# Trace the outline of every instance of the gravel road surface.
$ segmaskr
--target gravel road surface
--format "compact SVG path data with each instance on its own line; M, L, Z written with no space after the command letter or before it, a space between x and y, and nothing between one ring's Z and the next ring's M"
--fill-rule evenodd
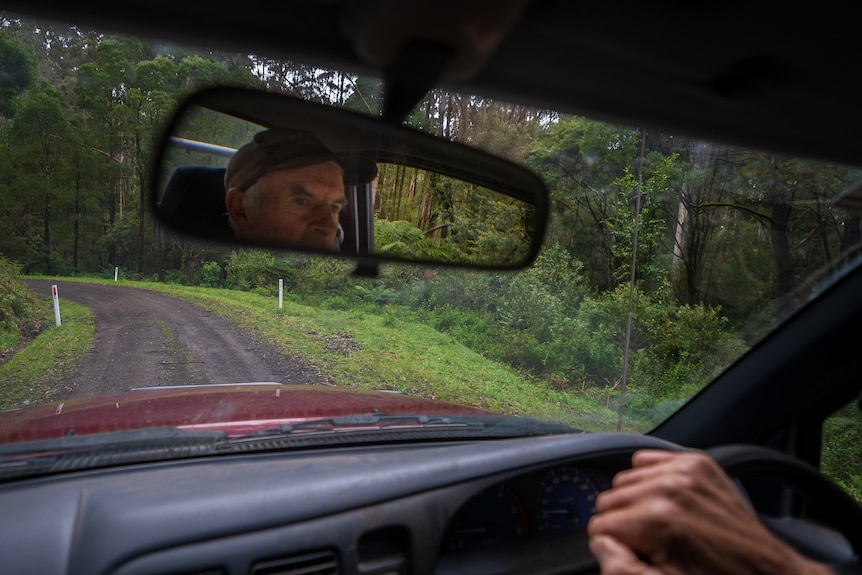
M47 280L28 280L27 285L34 292L51 296L51 286L57 284L62 313L62 300L67 299L85 306L93 312L96 326L95 341L81 366L65 384L64 396L87 396L128 390L135 387L179 385L202 383L225 383L267 381L304 384L326 384L326 378L267 344L255 341L247 334L210 311L160 293L126 286L92 284Z

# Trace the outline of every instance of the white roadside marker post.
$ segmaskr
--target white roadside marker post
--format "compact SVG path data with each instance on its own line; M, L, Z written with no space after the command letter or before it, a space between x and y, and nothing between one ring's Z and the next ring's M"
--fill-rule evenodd
M55 323L58 328L61 324L61 320L59 306L58 292L57 285L52 285L52 291L53 303L55 319Z
M278 309L282 311L283 305L283 279L279 279L278 282Z

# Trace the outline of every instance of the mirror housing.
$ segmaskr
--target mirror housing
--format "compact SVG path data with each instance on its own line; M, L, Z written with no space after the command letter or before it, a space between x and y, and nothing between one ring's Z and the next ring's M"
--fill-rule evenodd
M182 105L168 126L157 153L151 203L157 217L170 228L190 237L239 245L294 250L354 259L361 269L392 261L498 269L524 268L535 259L548 222L548 192L539 177L521 166L459 143L443 140L408 127L388 124L377 118L280 94L237 88L214 88L195 94ZM337 241L313 245L292 232L299 212L311 212L313 204L319 224L307 224L317 233L334 233ZM297 184L299 175L322 171L327 162L342 171L344 200L330 201L337 193L309 176ZM262 235L266 219L275 223L274 232ZM249 181L262 182L259 193ZM336 222L325 222L327 209ZM294 196L301 187L304 200Z

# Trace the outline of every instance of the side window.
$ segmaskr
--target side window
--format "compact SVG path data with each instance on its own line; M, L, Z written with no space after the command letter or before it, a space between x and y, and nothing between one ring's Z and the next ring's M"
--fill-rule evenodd
M843 488L858 501L862 504L862 410L858 401L854 401L833 414L824 422L821 461L821 470Z

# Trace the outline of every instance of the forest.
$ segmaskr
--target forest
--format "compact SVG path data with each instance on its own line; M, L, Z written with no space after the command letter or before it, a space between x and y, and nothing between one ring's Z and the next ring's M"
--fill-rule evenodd
M474 273L402 266L387 268L376 280L357 280L353 290L343 290L346 263L252 250L235 250L181 239L159 226L145 202L152 176L149 160L165 123L182 100L197 89L218 84L265 89L373 115L380 112L380 81L262 56L174 46L0 13L0 260L24 274L110 277L118 267L124 277L267 292L282 277L293 296L337 309L358 302L405 306L439 329L492 357L558 388L615 398L627 369L627 410L656 422L698 390L816 290L816 281L859 255L862 240L862 214L838 208L833 201L862 175L858 168L757 152L468 95L433 90L411 114L407 124L441 137L479 147L526 165L541 176L550 190L554 214L538 262L523 273ZM842 429L842 447L831 456L858 461L859 426ZM426 215L400 230L390 222L378 222L377 235L405 236L432 224ZM632 358L622 370L626 309L632 296L636 306L631 338ZM3 331L19 330L14 317L0 317Z

